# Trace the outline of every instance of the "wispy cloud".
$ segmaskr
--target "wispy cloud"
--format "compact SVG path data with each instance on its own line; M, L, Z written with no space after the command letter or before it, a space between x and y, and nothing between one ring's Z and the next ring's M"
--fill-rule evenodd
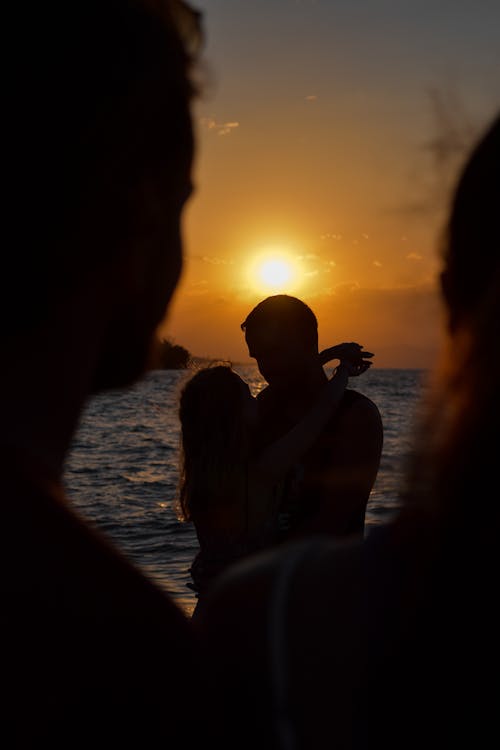
M204 279L199 281L191 283L186 293L189 296L195 296L206 295L208 292L208 281Z
M324 288L321 293L327 296L331 296L344 295L354 293L360 289L359 283L355 282L351 282L347 283L336 284L335 286Z
M206 256L193 255L192 259L213 265L233 265L234 261L222 258L215 256Z
M200 122L201 126L207 130L212 131L220 136L229 135L236 129L240 127L240 123L236 121L222 122L218 121L216 118L210 117L201 117Z

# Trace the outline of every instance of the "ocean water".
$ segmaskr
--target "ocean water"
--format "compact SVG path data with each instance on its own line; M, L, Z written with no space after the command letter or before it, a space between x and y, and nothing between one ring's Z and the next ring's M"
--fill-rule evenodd
M117 547L161 587L171 594L188 615L196 604L194 595L186 584L190 581L188 569L197 550L197 541L193 527L178 520L175 507L178 473L179 424L177 414L180 391L184 382L192 373L188 370L152 371L140 382L128 389L100 394L89 401L84 411L66 463L64 480L70 501L79 514L106 534ZM367 508L367 534L372 525L388 522L398 507L398 489L412 437L412 431L426 380L426 372L422 370L378 369L374 367L358 378L351 378L349 385L372 399L380 410L384 425L384 444L380 469ZM256 395L266 384L254 365L234 366Z

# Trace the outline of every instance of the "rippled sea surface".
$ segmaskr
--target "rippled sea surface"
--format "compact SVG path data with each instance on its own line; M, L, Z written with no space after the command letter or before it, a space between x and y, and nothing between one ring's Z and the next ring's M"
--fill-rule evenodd
M84 412L66 464L65 481L70 501L80 514L110 537L118 548L178 601L179 605L189 613L194 605L194 596L186 585L189 580L188 568L197 550L196 536L192 526L180 523L175 512L178 471L179 426L177 414L180 389L192 372L184 370L153 371L131 389L104 393L91 400ZM384 445L380 470L367 508L367 527L388 521L398 505L398 488L411 440L415 417L425 381L425 370L373 369L350 382L350 386L370 397L378 405L384 424ZM249 384L254 396L265 385L254 364L234 367Z

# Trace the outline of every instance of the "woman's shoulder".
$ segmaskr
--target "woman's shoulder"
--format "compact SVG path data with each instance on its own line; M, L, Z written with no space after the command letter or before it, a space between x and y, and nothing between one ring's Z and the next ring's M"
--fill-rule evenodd
M217 640L221 639L225 645L250 633L256 653L268 646L269 624L273 617L284 617L291 629L297 632L316 632L324 638L340 638L347 644L360 622L359 618L370 604L375 589L388 599L397 598L403 581L411 578L417 541L414 530L411 539L399 523L389 523L371 530L363 541L357 538L337 540L330 536L318 534L277 545L252 555L232 566L218 580L205 601L200 620L206 635ZM408 546L405 552L405 540Z
M254 748L260 736L268 735L285 716L291 727L295 723L290 709L298 701L301 706L299 720L306 716L307 734L322 731L332 711L325 707L317 722L308 720L314 715L318 719L318 706L326 696L332 697L332 677L347 657L352 665L349 675L356 675L359 621L354 605L360 588L361 560L361 543L337 542L330 537L314 536L280 545L252 557L235 566L218 580L197 613L196 625L208 653L215 654L213 668L222 686L226 685L228 706L233 705L237 723L241 721L241 705L252 705L257 723L251 727L242 747ZM345 683L340 681L333 699L342 700Z

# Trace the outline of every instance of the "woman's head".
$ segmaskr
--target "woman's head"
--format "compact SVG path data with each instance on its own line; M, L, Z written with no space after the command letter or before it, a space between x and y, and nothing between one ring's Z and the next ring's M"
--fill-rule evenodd
M181 457L180 502L182 516L187 520L208 504L230 502L244 471L250 450L251 428L256 406L247 385L229 365L213 365L198 371L186 384L181 393L179 413L181 428Z

